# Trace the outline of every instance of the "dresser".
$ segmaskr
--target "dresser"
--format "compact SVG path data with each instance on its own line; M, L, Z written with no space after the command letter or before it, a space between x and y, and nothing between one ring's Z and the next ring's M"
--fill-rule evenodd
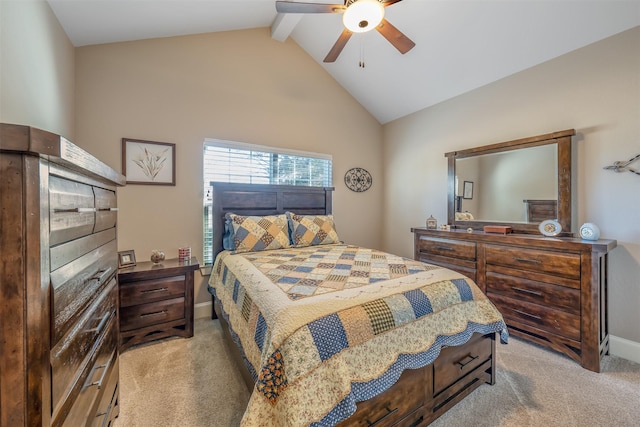
M120 328L120 351L124 351L132 346L172 336L193 337L194 307L194 272L199 269L198 260L193 256L188 262L175 259L165 260L157 264L150 262L141 262L134 266L120 269L118 277L120 300L119 308Z
M0 426L50 426L111 425L119 412L118 374L117 265L117 205L116 188L126 183L123 176L61 136L27 126L0 123L0 252L2 256L0 275Z
M608 271L608 254L617 244L615 240L587 241L569 237L555 238L526 234L514 234L500 235L476 231L469 233L464 230L454 229L448 231L413 228L414 238L414 256L417 260L445 267L459 272L473 279L502 313L511 335L521 337L558 351L570 357L591 371L600 372L600 358L609 351L608 314L607 301Z

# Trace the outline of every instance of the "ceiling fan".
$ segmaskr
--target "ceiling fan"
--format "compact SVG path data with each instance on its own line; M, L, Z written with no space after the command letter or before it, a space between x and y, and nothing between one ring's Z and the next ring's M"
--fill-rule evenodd
M328 13L343 14L343 21L345 28L323 61L328 63L336 60L353 33L360 33L369 31L375 28L384 37L399 51L404 54L414 47L416 44L384 18L384 8L399 2L403 0L345 0L343 4L307 3L292 1L276 1L276 10L280 13Z

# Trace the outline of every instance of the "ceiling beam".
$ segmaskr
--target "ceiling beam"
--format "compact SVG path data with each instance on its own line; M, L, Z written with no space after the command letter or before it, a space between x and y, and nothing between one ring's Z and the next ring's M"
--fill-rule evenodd
M295 27L301 19L303 14L297 14L289 13L285 14L281 13L278 13L271 27L271 34L272 38L279 41L284 42L291 33Z

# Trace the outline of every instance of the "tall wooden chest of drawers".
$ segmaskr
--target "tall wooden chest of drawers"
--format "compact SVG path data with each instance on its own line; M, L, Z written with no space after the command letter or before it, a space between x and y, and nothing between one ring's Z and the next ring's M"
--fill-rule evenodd
M118 334L116 273L117 269L117 211L116 188L126 183L123 176L78 147L58 135L26 126L0 124L0 248L2 267L0 274L0 426L49 426L110 425L118 413Z
M573 238L551 238L534 235L520 234L501 235L478 232L469 233L459 230L445 231L414 228L414 259L450 268L472 278L502 313L512 335L519 336L563 353L580 363L583 367L596 372L600 371L600 358L609 351L608 318L607 314L608 254L616 245L616 240L600 240L591 242Z

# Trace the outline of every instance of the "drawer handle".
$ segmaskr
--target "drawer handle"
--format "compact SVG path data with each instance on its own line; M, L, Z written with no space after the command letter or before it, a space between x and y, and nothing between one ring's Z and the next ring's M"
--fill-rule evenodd
M391 409L387 406L384 408L389 412L378 419L372 422L368 419L364 420L368 423L368 427L374 426L393 414L394 413L398 411L398 408Z
M528 263L535 264L541 264L541 261L537 259L528 259L518 258L514 257L514 260L518 262Z
M92 213L96 212L96 208L72 208L70 209L54 209L54 213L62 213L67 212L72 213L70 212L81 213Z
M98 270L95 274L88 279L89 280L96 280L100 282L106 275L105 273L108 273L110 270L110 268L106 268L108 269L102 269Z
M169 289L165 287L161 287L163 288L159 288L147 290L141 290L140 293L143 294L153 293L160 292L165 292Z
M437 247L436 245L436 249L446 251L454 251L454 248L447 246L442 246L438 245Z
M460 365L460 369L462 370L468 365L479 358L479 356L475 356L467 355L466 356L459 360L456 364ZM468 358L469 359L465 362L462 361L466 359Z
M514 309L512 310L522 315L529 317L534 318L538 320L542 320L543 319L539 316L521 311L516 309Z
M516 287L513 287L513 290L522 293L534 295L540 297L542 297L542 294L543 293L530 290L520 288Z
M163 311L159 311L150 313L141 314L140 317L141 318L149 317L153 316L164 315L168 312L165 310L161 310Z
M93 332L98 332L102 330L105 324L110 318L112 313L111 312L107 312L101 319L99 323L96 328L92 328L85 331L88 333Z
M98 389L101 389L105 378L106 374L109 370L110 365L113 359L114 358L110 358L108 362L106 364L99 366L94 367L93 371L92 372L89 377L90 378L91 378L94 372L100 369L104 370L103 371L99 380L94 382L93 382L86 387L97 386Z

